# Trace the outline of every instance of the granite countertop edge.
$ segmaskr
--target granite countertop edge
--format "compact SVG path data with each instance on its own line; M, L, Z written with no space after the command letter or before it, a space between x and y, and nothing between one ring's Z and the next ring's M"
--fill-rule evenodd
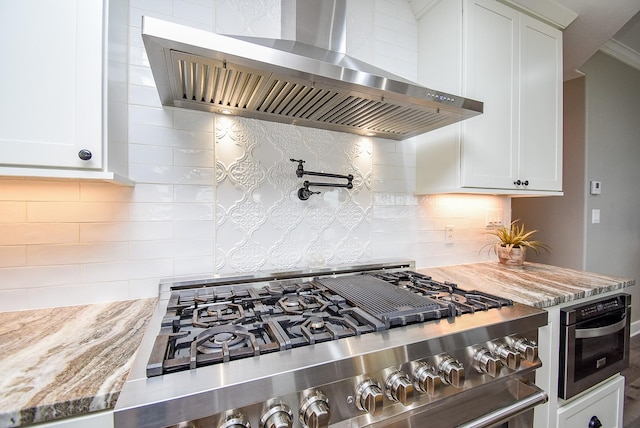
M114 407L132 364L136 352L148 322L157 304L157 299L151 298L74 306L0 313L0 340L3 344L3 351L0 360L0 428L21 426L42 422L48 422L110 409Z
M419 272L430 275L434 280L454 282L461 288L467 290L477 290L497 295L524 304L543 309L566 304L578 300L626 288L635 285L635 280L621 277L582 271L542 264L526 262L522 268L505 267L496 262L475 263L418 269Z

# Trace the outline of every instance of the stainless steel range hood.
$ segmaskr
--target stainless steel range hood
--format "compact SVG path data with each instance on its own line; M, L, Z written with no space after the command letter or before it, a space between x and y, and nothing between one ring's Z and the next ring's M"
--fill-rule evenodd
M245 117L379 137L401 140L481 114L483 109L482 103L424 87L345 55L346 0L282 0L283 34L296 40L270 39L220 35L148 17L143 17L142 36L161 101L163 105L220 113L229 113Z

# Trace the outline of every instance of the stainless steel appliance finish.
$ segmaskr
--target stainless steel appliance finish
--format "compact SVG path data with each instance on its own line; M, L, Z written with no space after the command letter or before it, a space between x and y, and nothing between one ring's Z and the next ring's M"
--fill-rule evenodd
M558 397L568 399L620 372L629 366L629 357L631 296L627 294L620 294L580 304L560 309L561 321L559 387Z
M131 372L117 402L114 419L117 427L191 426L196 427L380 427L451 426L484 427L506 422L510 426L530 426L531 408L547 400L547 395L532 383L537 368L542 364L537 355L537 329L547 323L547 312L482 293L467 292L450 283L439 283L410 270L414 263L401 261L352 267L164 283L159 307L150 324ZM232 334L218 330L226 321L242 331L237 336L252 335L250 356L233 345ZM241 322L235 316L234 301L244 308ZM244 333L260 326L276 334ZM184 334L192 335L187 342L182 342ZM214 332L207 340L200 335Z
M345 55L346 0L283 0L283 34L295 40L270 39L220 35L143 16L142 35L162 105L220 113L230 113L246 117L372 136L401 140L481 114L484 106L481 102L427 88Z

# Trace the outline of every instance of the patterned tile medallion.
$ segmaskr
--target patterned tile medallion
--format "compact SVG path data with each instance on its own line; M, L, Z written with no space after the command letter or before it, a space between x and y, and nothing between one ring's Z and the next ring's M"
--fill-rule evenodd
M371 256L371 208L372 202L371 179L372 160L370 139L353 135L240 118L216 116L216 182L218 199L216 206L216 268L218 273L294 268L352 263L368 260ZM305 175L302 179L296 176L297 163L289 159L304 159L304 170L353 176L353 189L311 186L311 190L321 192L302 202L296 194L305 181L345 183L345 180Z

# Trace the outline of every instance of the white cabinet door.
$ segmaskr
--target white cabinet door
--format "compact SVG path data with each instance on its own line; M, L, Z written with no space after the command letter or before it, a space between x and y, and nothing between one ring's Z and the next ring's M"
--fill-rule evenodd
M528 180L530 189L558 191L562 189L562 47L561 32L523 14L521 18L520 81L520 152L517 178L523 181Z
M419 19L419 69L420 83L428 87L460 88L461 95L484 102L484 114L417 137L416 193L480 193L548 195L561 194L562 183L562 36L560 31L495 0L438 1ZM433 72L434 67L445 71Z
M463 83L465 96L483 101L485 111L479 117L463 122L462 126L461 169L461 184L465 187L496 188L510 188L517 171L518 147L517 143L518 135L517 117L519 98L518 52L519 36L519 13L509 7L491 0L466 1L464 11Z
M0 164L4 166L18 165L23 166L77 168L102 168L102 103L103 3L99 0L21 0L3 3L0 7L0 43L2 47L3 65L0 70L0 121ZM90 160L81 160L78 154L83 148L93 153Z
M558 408L557 417L557 427L566 428L585 428L590 426L590 422L595 416L600 422L602 427L611 428L623 428L624 376L616 375L615 377L567 404Z

